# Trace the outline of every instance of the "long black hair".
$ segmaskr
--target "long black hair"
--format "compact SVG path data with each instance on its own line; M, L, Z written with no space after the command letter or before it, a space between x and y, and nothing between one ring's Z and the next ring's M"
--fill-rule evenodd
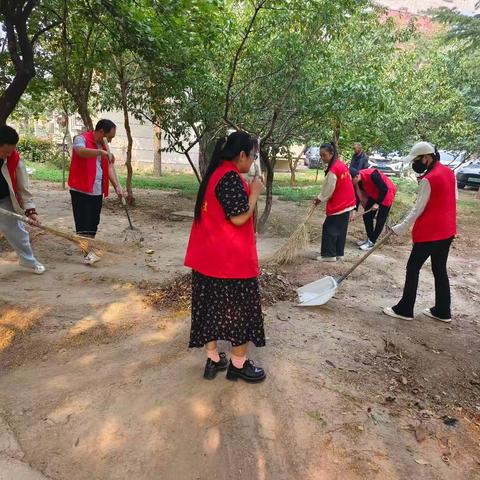
M210 162L200 185L196 200L194 220L199 221L201 217L202 208L206 190L209 180L214 172L220 165L223 160L232 161L243 151L247 156L251 153L253 149L258 148L258 142L256 138L245 132L237 131L232 133L225 139L224 137L217 140Z
M320 146L320 150L323 149L327 150L328 152L332 154L332 158L329 163L325 171L325 175L327 175L331 167L337 158L338 158L337 151L336 147L334 143L325 143Z

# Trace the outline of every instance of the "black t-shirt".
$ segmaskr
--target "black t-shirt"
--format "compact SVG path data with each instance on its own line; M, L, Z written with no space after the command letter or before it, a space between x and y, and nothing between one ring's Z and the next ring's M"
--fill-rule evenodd
M3 159L0 159L0 199L4 198L9 197L10 193L8 184L1 170L5 162Z

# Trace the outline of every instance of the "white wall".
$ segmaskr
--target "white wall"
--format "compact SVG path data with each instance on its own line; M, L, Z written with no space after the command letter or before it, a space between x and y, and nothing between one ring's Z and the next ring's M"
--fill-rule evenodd
M135 168L146 170L153 170L154 158L154 127L148 122L143 123L132 117L129 120L133 139L132 162ZM96 116L94 122L102 118L106 118L112 120L117 126L116 136L110 146L112 151L119 162L123 164L126 158L127 140L127 136L124 126L123 113L119 111L111 112L99 112ZM169 152L161 151L161 157L162 171L191 171L191 168L185 156L174 152ZM190 152L192 160L198 166L198 146ZM162 148L167 147L167 140L162 137Z

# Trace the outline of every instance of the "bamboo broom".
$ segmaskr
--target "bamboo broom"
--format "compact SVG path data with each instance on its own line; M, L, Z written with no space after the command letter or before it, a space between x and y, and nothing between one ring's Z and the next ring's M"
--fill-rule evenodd
M309 222L318 206L315 204L311 204L303 221L298 226L283 246L272 255L268 262L269 265L277 266L289 263L293 261L297 257L299 253L307 248L310 242ZM363 212L362 216L374 210L373 208Z
M0 208L0 214L2 214L18 220L26 224L33 226L53 235L66 239L76 244L82 251L85 254L94 249L96 254L101 254L100 244L105 244L96 240L51 227L42 224L38 225L32 224L28 217Z
M299 252L307 248L310 241L309 229L308 224L318 205L314 204L311 204L304 219L297 227L287 241L271 258L268 263L272 265L282 265L290 262L297 256Z

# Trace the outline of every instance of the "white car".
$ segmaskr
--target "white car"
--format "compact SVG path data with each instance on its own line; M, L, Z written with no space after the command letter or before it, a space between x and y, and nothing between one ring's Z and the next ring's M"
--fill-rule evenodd
M393 152L386 154L379 152L373 152L373 154L369 156L369 167L378 169L378 170L387 175L394 175L400 177L406 173L408 168L408 164L404 162L404 158L397 152Z

